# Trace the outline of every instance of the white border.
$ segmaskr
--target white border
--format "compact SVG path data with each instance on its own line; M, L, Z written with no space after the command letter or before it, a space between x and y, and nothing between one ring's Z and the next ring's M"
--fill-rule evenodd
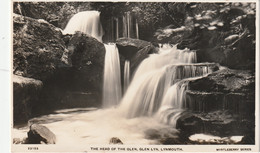
M11 70L10 57L11 59L10 50L10 44L11 46L10 39L10 15L11 13L10 8L11 2L6 0L1 0L0 3L0 19L2 23L0 25L0 119L1 123L0 130L0 152L3 153L9 153L10 151L11 139L10 140L11 128L10 116L11 112L11 98L10 100L11 91L10 86L11 88L11 80L10 82L11 74Z
M255 145L148 145L121 145L123 146L117 145L90 145L78 146L74 147L70 146L64 148L64 146L54 145L12 145L12 152L42 152L46 151L51 152L74 152L80 150L80 152L84 152L82 150L91 151L91 147L117 147L134 148L145 147L154 148L152 147L159 148L181 148L185 152L215 152L217 148L250 148L253 150L250 152L259 152L259 141L260 143L259 136L259 1L257 0L199 0L193 1L194 2L209 2L213 3L218 2L256 2L256 89L255 106L256 108L255 113L256 117L255 138ZM0 91L1 92L6 93L5 90L9 89L10 94L8 92L3 100L11 101L9 104L12 102L12 98L8 98L8 95L12 95L12 83L10 79L11 74L10 73L11 70L7 62L7 69L4 80L6 80L4 88L4 92L2 87ZM63 1L72 2L82 2L82 0L78 1L68 0L70 1L64 0L36 0L39 2L65 2ZM131 0L128 2L158 2L158 0ZM29 2L34 0L14 0L8 5L11 6L11 11L8 13L12 12L12 6L13 2ZM189 0L163 0L162 2L192 2ZM98 2L127 2L124 0L113 0L109 1L101 0L92 0ZM28 151L28 147L38 147L38 150ZM9 59L12 58L12 53L11 49L10 44L8 45L10 52ZM1 75L0 81L2 81L2 71L0 66L0 77ZM8 7L1 4L1 10L3 5L4 6L4 11ZM12 27L12 17L11 20L11 25L8 25L8 27ZM11 122L8 121L3 123L7 124ZM4 139L3 141L1 138L1 142L9 140ZM5 31L6 35L10 29ZM6 118L5 114L0 116ZM1 149L3 147L0 147L0 152L2 152ZM7 13L1 13L1 15L6 14ZM12 64L12 60L8 62ZM4 107L7 107L5 102ZM90 0L84 2L91 2ZM97 152L96 150L91 152ZM115 152L114 150L109 152ZM134 152L133 150L128 152ZM3 50L8 50L7 48ZM216 152L221 152L220 150ZM10 129L7 130L10 132ZM12 36L11 41L12 43ZM7 104L10 107L11 106ZM9 86L8 84L9 81ZM3 109L6 110L8 109ZM11 117L12 119L12 114ZM8 146L10 145L5 145ZM5 152L7 151L2 151ZM146 151L141 151L144 152ZM151 152L153 151L148 151Z

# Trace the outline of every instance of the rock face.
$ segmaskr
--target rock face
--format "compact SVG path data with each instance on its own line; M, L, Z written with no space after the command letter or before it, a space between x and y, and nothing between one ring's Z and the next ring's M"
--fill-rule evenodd
M38 108L36 112L46 113L46 110L52 111L56 109L62 109L84 107L98 107L101 103L102 94L103 73L105 50L104 45L95 39L87 35L80 33L75 34L66 36L69 38L67 46L68 54L67 58L71 60L71 67L65 67L56 71L49 79L44 82L44 86L42 94L41 94L39 103L42 107ZM42 109L44 106L44 112Z
M38 97L39 96L41 92L42 86L43 85L41 81L30 78L26 78L21 76L14 75L13 78L13 93L14 97L13 98L14 120L14 124L28 120L31 116L33 107L38 104L36 102L39 100Z
M72 53L71 57L73 70L75 70L74 75L72 80L76 80L75 85L76 86L84 88L93 88L97 90L101 91L102 87L104 63L105 55L105 49L104 45L94 38L84 34L80 33L75 33L71 38L68 45L68 50Z
M51 76L57 68L67 66L67 62L65 56L63 55L66 51L65 49L65 45L62 39L62 35L60 30L47 22L45 20L39 19L38 20L23 16L14 14L13 19L14 23L13 40L14 40L13 45L13 73L16 74L21 75L25 77L36 78L34 79L44 80Z
M197 142L190 142L188 139L191 135L201 133L208 134L210 135L223 137L238 136L251 137L243 142L239 142L237 143L249 144L253 144L255 143L254 138L254 118L251 119L253 120L247 120L243 119L243 120L238 116L234 114L233 114L229 111L224 110L219 110L217 111L213 111L208 113L204 113L184 112L182 115L178 120L176 126L176 128L180 130L180 138L181 138L183 142L195 143L199 143Z
M200 133L208 134L216 136L224 137L237 135L247 137L238 143L249 144L254 144L255 114L255 74L248 70L233 70L226 68L212 73L205 77L195 80L189 82L187 91L186 92L186 102L189 112L184 112L178 120L176 127L181 130L181 135L184 140L182 141L189 141L188 137L193 134Z
M193 110L198 111L211 111L221 109L226 109L231 110L235 113L239 113L239 114L243 113L248 116L249 114L254 115L255 91L255 80L254 75L250 71L240 70L223 69L215 72L203 78L189 82L189 89L186 93L190 100L189 99L188 107Z
M55 144L56 142L56 137L54 133L52 132L46 127L42 125L36 124L32 124L30 127L30 131L26 134L28 134L28 143L31 144Z
M25 77L18 78L26 82L22 85L14 79L14 123L25 122L30 118L36 115L45 114L59 108L85 107L90 106L97 106L101 98L101 93L103 78L103 73L105 50L104 45L92 37L78 33L74 35L69 35L63 36L60 29L41 19L34 19L18 15L14 15L14 25L13 46L14 54L13 61L14 67L13 74ZM32 81L26 81L27 80L26 78L33 78L38 80ZM76 97L75 101L72 100Z

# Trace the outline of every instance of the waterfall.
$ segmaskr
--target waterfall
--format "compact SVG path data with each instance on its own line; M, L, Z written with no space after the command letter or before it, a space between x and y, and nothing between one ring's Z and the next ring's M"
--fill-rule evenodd
M123 27L122 25L123 29L122 27L123 31L123 37L131 38L135 38L139 39L139 34L138 23L137 19L136 19L132 16L130 12L126 12L123 16L122 19Z
M114 42L119 38L123 37L128 38L134 38L139 39L139 32L138 21L135 14L134 14L130 12L126 12L120 16L114 16L105 20L107 21L103 23L104 25L105 31L106 31L104 36L103 39L104 42Z
M124 70L124 92L126 92L128 86L130 81L130 61L128 60L125 61Z
M158 111L155 116L162 122L166 124L168 124L174 127L176 127L176 122L177 120L180 116L183 111L186 107L186 92L185 92L188 87L188 81L194 78L189 78L177 82L168 88L166 93L163 99L160 107ZM203 75L203 73L200 73L200 75Z
M136 21L136 38L139 39L139 28L137 18Z
M73 34L77 31L79 31L89 35L95 38L101 42L102 42L103 30L100 21L100 12L96 11L84 11L76 14L70 19L66 27L63 31L63 34Z
M119 25L118 18L115 18L116 24L116 41L119 37Z
M171 84L174 77L179 76L176 73L179 66L173 64L178 64L188 62L196 62L196 57L191 58L191 56L195 56L194 52L186 50L179 50L174 46L170 48L160 48L160 54L153 54L148 58L144 60L138 68L130 85L121 102L121 109L125 112L128 117L134 117L146 115L151 116L156 111L157 111L160 105L160 102L165 94L166 91Z
M184 81L185 79L195 77L202 76L212 71L210 68L211 63L193 63L197 61L196 56L196 52L187 49L181 50L177 49L176 46L171 46L167 45L160 48L159 54L153 54L142 62L138 68L134 76L132 81L127 90L122 100L121 101L120 108L124 113L127 117L150 116L154 115L158 110L164 114L168 113L172 114L174 112L165 112L165 108L174 109L175 115L179 115L181 113L180 109L184 108L185 102L185 91L187 87L187 82ZM161 115L160 119L165 121L165 116L167 117L169 115Z
M131 34L130 32L131 28L130 30L131 21L130 23L131 19L130 16L130 12L127 12L127 16L126 14L127 18L127 37L130 38L131 36L130 37Z
M105 56L104 76L103 91L103 107L107 108L118 104L120 100L122 95L121 90L121 85L120 66L119 55L118 50L115 44L105 44L106 53Z

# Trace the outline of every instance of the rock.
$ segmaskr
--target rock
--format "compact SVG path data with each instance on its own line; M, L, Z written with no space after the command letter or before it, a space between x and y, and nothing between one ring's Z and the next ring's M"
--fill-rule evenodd
M123 143L120 139L116 137L112 137L109 142L109 144L123 144Z
M224 93L231 92L240 92L238 93L244 92L242 93L249 92L254 92L254 85L255 79L254 75L251 71L245 70L234 70L226 68L221 70L220 70L208 75L207 77L203 77L203 78L192 81L189 83L190 90L202 91L211 92L226 92Z
M235 41L233 40L237 40L239 37L239 35L235 34L233 35L231 35L225 38L224 40L226 44L229 44Z
M42 125L36 124L32 124L30 127L30 131L26 134L28 134L28 143L31 144L43 144L41 143L50 144L55 144L56 142L56 137L54 133L52 132L46 127Z
M130 62L130 74L131 76L141 62L151 54L153 53L157 53L157 51L153 44L149 42L143 40L128 38L121 38L117 40L116 44L118 48L120 56L120 62L121 72L121 76L125 75L124 74L124 68L125 60L129 60Z
M68 62L66 62L66 57L62 55L66 52L64 41L62 39L62 34L60 30L54 26L50 24L44 20L40 19L38 20L26 17L20 15L14 14L13 19L13 24L14 28L13 35L13 73L27 77L38 79L43 81L49 78L58 68L62 67L67 66Z
M204 134L217 136L222 137L242 136L246 136L251 133L254 133L254 121L249 120L251 119L246 119L242 120L239 116L234 114L230 111L223 110L219 110L217 111L213 111L205 113L193 112L185 112L177 121L176 128L180 130L180 139L185 142L189 142L189 137L192 135L200 133ZM192 142L191 143L199 144L202 142ZM252 144L252 140L250 143Z
M68 45L68 49L71 53L72 66L74 70L72 81L76 81L74 82L80 89L91 88L101 91L102 87L104 66L105 53L105 49L104 44L103 44L96 39L90 36L77 32L79 33L74 34L71 38Z
M180 135L185 142L199 144L203 142L191 142L188 139L189 136L197 133L203 133L221 137L244 136L254 133L255 117L255 80L254 73L248 70L232 70L227 68L221 69L206 76L195 80L189 81L188 88L186 92L186 101L185 105L190 112L184 112L177 121L176 128L181 130ZM252 143L251 138L247 138L245 143ZM215 142L213 143L223 143L221 142ZM236 141L231 143L237 143Z
M255 101L254 97L255 93L255 79L254 75L250 71L242 70L233 70L225 68L227 69L220 70L212 73L205 77L195 80L189 82L189 89L186 93L188 100L188 108L195 111L202 111L200 112L206 111L206 112L215 110L224 109L232 110L235 113L242 115L250 116L254 114L254 110L255 106L254 105Z
M36 101L37 102L42 89L42 85L43 85L41 81L30 78L26 78L21 76L13 75L13 106L14 112L13 110L14 115L13 119L15 124L22 122L26 122L32 115L32 110L35 105L37 105Z
M148 51L145 51L149 54L156 52L156 50L152 43L143 40L128 38L121 38L117 40L116 43L117 46L119 51L119 54L123 55L127 60L129 60L134 57L137 53L146 47L147 47Z
M186 141L188 137L189 136L197 132L200 132L202 130L203 126L203 121L198 117L192 113L188 112L184 112L181 116L177 121L176 123L176 127L178 130L179 128L181 133L180 136L183 141Z

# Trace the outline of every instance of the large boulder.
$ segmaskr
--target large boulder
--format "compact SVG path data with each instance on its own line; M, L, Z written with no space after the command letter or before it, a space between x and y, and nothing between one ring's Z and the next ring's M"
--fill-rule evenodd
M45 81L42 93L40 97L39 106L42 106L35 109L35 113L39 113L41 114L58 109L62 109L84 107L96 107L100 105L102 96L103 71L105 55L105 49L103 44L98 41L94 38L85 34L77 33L73 35L67 35L68 39L68 45L67 43L68 53L68 57L71 61L71 67L68 67L57 70L49 79Z
M42 81L50 77L59 67L63 67L68 66L67 50L65 49L65 45L62 39L62 34L60 29L50 24L44 20L40 19L34 19L15 14L14 13L13 20L13 27L14 25L13 34L13 73L15 74L37 79L42 80Z
M104 44L103 44L96 39L92 37L82 33L78 32L72 36L69 42L68 47L69 52L71 52L72 67L74 71L72 81L74 81L75 85L82 89L82 90L91 88L95 90L100 91L102 88L103 74L104 70L105 50Z
M14 124L21 123L26 121L30 118L32 117L32 112L33 106L37 105L37 101L41 92L42 86L43 85L41 81L30 78L26 78L21 76L14 75L13 78L13 96L14 94L13 101L13 111L14 115L13 120L14 120Z
M137 53L138 52L147 47L150 49L146 52L148 53L152 53L156 52L156 50L152 43L142 40L138 39L126 38L121 38L117 40L116 43L117 46L119 51L119 54L123 55L127 60L129 60L134 57Z
M55 144L56 142L56 138L55 134L46 127L42 125L36 124L32 124L30 127L30 131L26 134L28 134L28 144Z
M157 53L157 49L156 48L152 43L142 40L138 39L126 38L121 38L116 41L116 45L117 45L120 57L121 75L122 77L124 74L124 65L126 60L130 61L130 74L131 76L141 62L151 54L153 53Z

